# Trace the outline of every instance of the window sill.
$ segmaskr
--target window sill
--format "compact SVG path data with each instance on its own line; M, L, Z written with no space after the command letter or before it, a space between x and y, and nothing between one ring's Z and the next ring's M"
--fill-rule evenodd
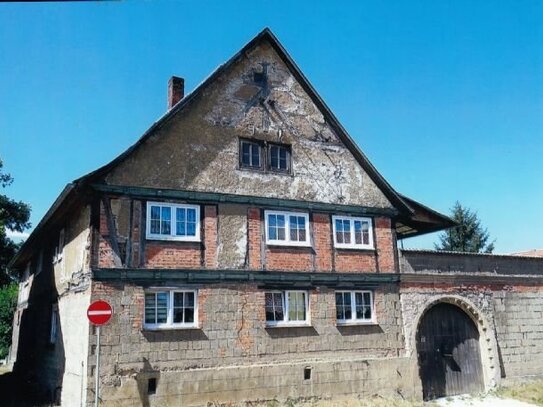
M172 326L164 326L156 327L148 326L144 326L142 330L143 332L164 331L186 330L197 330L201 329L200 327L196 325L190 326L176 326L170 325Z
M154 241L161 241L176 242L201 243L201 239L199 237L193 238L195 237L187 238L181 238L173 236L163 236L147 235L145 240Z
M336 322L336 326L364 326L364 325L368 326L379 325L376 321L353 321L339 322L340 321Z
M267 241L266 244L267 246L280 247L293 247L306 248L310 248L312 247L311 243L301 243L285 242Z
M265 327L268 328L306 328L311 327L313 326L309 323L283 323L271 324L267 323Z
M376 248L372 247L361 246L349 245L340 245L334 244L334 248L340 250L345 250L352 251L354 250L359 251L374 252Z

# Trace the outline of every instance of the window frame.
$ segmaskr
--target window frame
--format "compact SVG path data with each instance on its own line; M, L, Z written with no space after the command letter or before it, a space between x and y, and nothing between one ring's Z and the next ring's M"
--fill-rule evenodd
M252 170L263 171L266 166L265 160L266 156L265 151L265 147L264 143L258 140L254 140L241 138L239 140L239 169L247 169ZM259 148L259 156L260 164L257 168L257 166L244 165L243 160L243 144L245 143L255 145Z
M271 172L275 173L286 174L290 174L292 165L292 150L290 145L277 143L270 143L272 142L266 144L266 159L267 157L266 165L266 169ZM275 168L271 167L271 147L276 147L285 149L287 153L286 161L287 165L287 169L283 169Z
M282 295L283 307L283 321L268 321L266 318L266 327L304 327L311 326L310 307L309 295L309 291L305 290L266 290L264 294L270 294L279 293ZM292 321L288 320L289 310L289 306L287 298L289 293L304 293L305 297L304 306L305 304L305 317L306 317L304 321L297 321L299 320ZM265 308L265 302L264 305Z
M143 311L143 330L157 330L180 329L195 329L199 328L198 315L198 289L167 288L152 288L144 290ZM146 323L145 302L145 294L154 294L166 291L168 294L167 323ZM173 312L174 310L173 301L175 293L194 293L194 321L190 323L173 323Z
M146 209L146 240L153 240L177 241L196 242L201 242L200 234L201 225L200 212L200 205L172 203L166 202L147 201ZM151 233L151 206L157 206L161 208L165 207L169 207L172 211L170 222L170 235ZM177 228L177 209L194 209L196 213L195 216L196 221L195 232L195 236L180 236L176 234Z
M305 212L275 211L277 210L265 210L264 213L265 220L264 224L265 228L265 237L267 245L282 246L312 247L311 241L310 234L310 230L309 213ZM271 239L269 237L269 225L268 216L270 215L280 215L285 216L285 240ZM292 241L290 238L290 216L304 217L306 226L306 241Z
M374 249L373 228L373 223L372 218L368 217L360 217L337 215L332 215L332 221L333 235L334 247L342 249L365 249L372 250ZM367 244L362 243L360 244L355 243L354 226L354 221L367 222L369 227L368 231L369 239L369 243ZM337 241L336 220L349 220L349 231L351 239L351 243L338 243Z
M373 325L377 323L376 320L374 300L374 292L371 290L335 290L334 293L334 300L336 308L336 325L340 326L351 325ZM336 294L339 293L349 293L351 298L351 319L337 319L337 307ZM370 297L370 303L371 317L370 319L360 318L356 318L356 294L358 293L362 294L362 298L365 293L369 293Z

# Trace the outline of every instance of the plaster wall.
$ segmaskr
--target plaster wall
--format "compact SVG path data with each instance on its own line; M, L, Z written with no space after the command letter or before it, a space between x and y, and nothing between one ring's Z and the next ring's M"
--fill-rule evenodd
M243 55L187 106L155 131L149 139L112 170L105 180L108 184L214 192L356 205L391 209L391 204L339 139L318 109L270 45L264 42L252 51ZM269 142L277 142L292 145L292 175L239 169L239 137ZM255 79L255 73L265 73L265 81Z

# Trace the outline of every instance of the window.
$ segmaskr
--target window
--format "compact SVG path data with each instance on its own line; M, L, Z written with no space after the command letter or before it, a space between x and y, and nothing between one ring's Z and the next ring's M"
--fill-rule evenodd
M268 169L272 171L283 172L290 172L290 147L281 145L269 144L268 147L269 154L268 161Z
M284 212L270 211L265 211L266 236L266 240L268 244L302 246L310 246L309 233L309 215L306 213Z
M260 143L244 140L240 140L240 167L258 169L262 169L262 162L261 151L262 147Z
M266 324L269 326L294 325L309 325L309 312L308 293L305 291L274 291L265 293L265 302Z
M52 346L56 343L58 327L58 306L59 305L55 304L52 306L51 313L51 322L50 333L49 342Z
M200 208L196 205L188 205L148 202L147 205L147 228L146 235L147 239L167 240L192 241L200 241Z
M336 318L338 324L343 324L370 323L374 323L373 296L371 291L336 291Z
M197 292L193 290L153 290L145 293L144 327L148 329L174 328L197 327Z
M333 216L333 229L335 246L339 248L362 248L373 249L372 220L369 218L345 217Z
M262 170L266 170L272 172L287 173L291 173L291 147L288 145L269 143L263 141L255 140L240 139L239 144L239 164L240 168Z
M56 263L61 261L63 256L64 251L65 239L65 230L64 228L60 230L58 240L58 244L55 248L55 251L53 259L53 263Z

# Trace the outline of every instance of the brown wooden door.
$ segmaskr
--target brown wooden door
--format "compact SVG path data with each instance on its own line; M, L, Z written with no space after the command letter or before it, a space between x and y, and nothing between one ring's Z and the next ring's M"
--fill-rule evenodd
M440 397L479 392L483 390L483 379L479 343L479 334L476 326L466 313L456 306L445 303L441 303L434 306L422 317L417 334L417 347L420 377L422 381L424 401Z

